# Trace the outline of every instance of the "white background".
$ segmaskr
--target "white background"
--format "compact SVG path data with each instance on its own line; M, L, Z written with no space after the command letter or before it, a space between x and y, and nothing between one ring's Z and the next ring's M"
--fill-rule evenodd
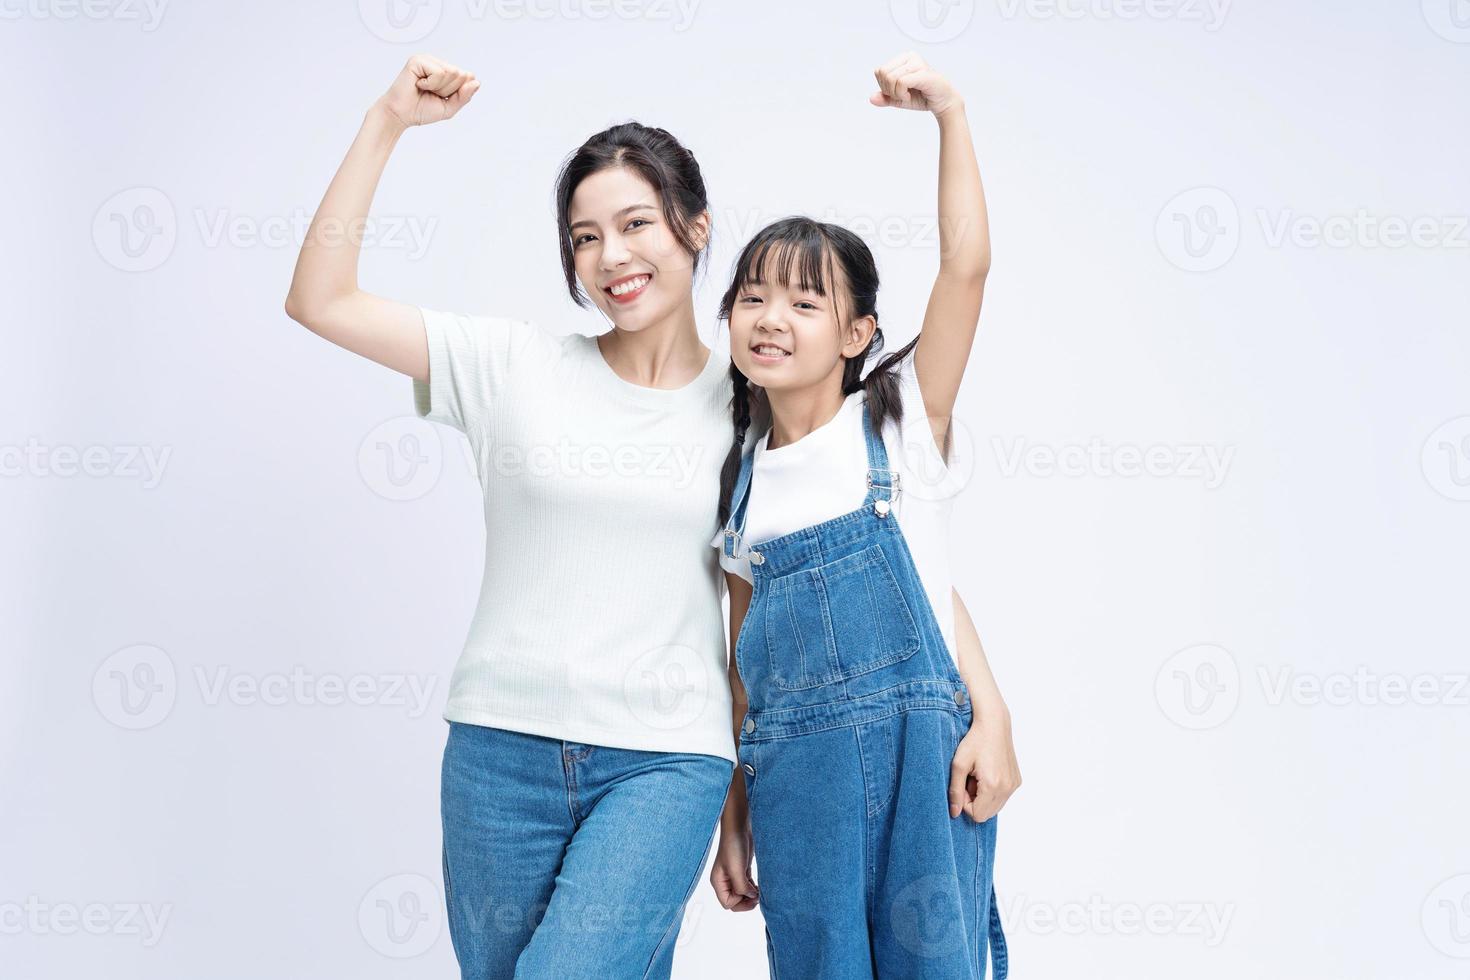
M365 288L442 309L527 316L561 332L604 329L564 296L550 199L555 167L587 134L628 117L668 128L698 154L720 237L696 302L706 343L725 343L712 314L736 247L766 220L801 211L865 230L885 277L879 309L894 344L913 335L934 269L935 125L925 116L869 107L873 67L910 48L950 75L966 98L991 207L995 265L959 412L974 473L957 505L955 570L1012 709L1025 784L1001 816L997 876L1015 978L1463 978L1470 975L1466 547L1470 545L1469 230L1470 7L1464 0L1206 5L1202 0L939 0L849 3L655 2L399 3L396 29L382 0L235 4L0 0L8 93L1 160L5 297L0 476L0 973L7 978L449 977L455 970L439 892L439 711L477 591L483 547L478 490L459 435L412 420L409 381L320 341L281 312L301 232L369 106L414 49L475 69L486 86L457 120L404 136L373 207L388 226L362 258ZM676 977L764 977L760 915L723 913L702 883L684 926ZM367 704L321 704L331 681L365 684ZM272 705L257 692L296 671L306 680ZM1128 470L1128 452L1154 449L1150 472Z

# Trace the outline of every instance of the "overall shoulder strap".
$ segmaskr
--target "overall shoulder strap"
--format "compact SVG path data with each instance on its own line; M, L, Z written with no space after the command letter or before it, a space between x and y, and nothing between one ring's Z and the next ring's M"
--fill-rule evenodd
M879 500L884 503L884 507L875 507L881 517L886 515L892 502L899 492L900 477L897 471L889 468L889 461L883 440L872 424L870 407L864 398L862 420L866 447L868 468L866 481L867 491L864 506L876 505Z
M726 557L732 559L740 557L737 541L743 534L750 486L753 475L754 447L750 451L742 454L740 468L732 491L730 516L724 531L723 551Z

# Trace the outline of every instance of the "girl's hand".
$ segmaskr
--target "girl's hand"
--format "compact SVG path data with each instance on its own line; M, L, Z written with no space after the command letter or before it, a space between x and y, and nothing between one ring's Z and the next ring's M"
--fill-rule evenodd
M932 69L914 52L906 52L874 71L880 90L869 98L874 106L930 111L937 116L961 104L960 98L948 80Z
M951 765L949 797L949 816L955 819L963 810L977 823L986 821L997 814L1022 782L1012 740L1009 716L1002 710L982 712L977 708L971 727L958 746Z
M720 839L710 875L710 880L721 906L732 911L749 911L758 905L759 892L751 873L752 847L750 829L721 826Z
M405 127L434 123L454 116L473 96L481 85L473 74L424 53L411 56L386 93L378 99L378 104Z

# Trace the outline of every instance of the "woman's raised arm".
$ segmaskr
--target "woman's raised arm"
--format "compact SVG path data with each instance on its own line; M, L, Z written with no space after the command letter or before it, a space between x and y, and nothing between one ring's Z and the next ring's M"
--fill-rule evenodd
M480 85L473 74L424 54L412 55L387 92L374 103L318 207L301 250L285 304L286 315L329 341L420 381L428 381L428 349L422 317L415 306L367 293L358 287L357 274L361 239L377 184L400 136L410 127L449 119L468 103Z

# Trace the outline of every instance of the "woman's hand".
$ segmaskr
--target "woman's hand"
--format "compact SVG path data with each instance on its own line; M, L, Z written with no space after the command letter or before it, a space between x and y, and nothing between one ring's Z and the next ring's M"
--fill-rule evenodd
M378 104L405 127L429 124L450 118L468 103L480 86L474 74L425 54L412 55L386 93L378 99Z
M759 892L751 873L752 851L751 833L747 823L735 826L721 822L720 839L709 878L722 907L736 912L752 910L758 904Z
M938 116L949 110L962 107L962 101L950 82L930 67L915 53L907 51L874 71L880 91L870 96L870 102L876 106L929 111Z
M963 811L978 823L986 821L997 814L1022 782L1012 740L1009 713L1002 707L983 712L978 705L971 727L958 746L951 765L949 797L949 816L954 819Z

